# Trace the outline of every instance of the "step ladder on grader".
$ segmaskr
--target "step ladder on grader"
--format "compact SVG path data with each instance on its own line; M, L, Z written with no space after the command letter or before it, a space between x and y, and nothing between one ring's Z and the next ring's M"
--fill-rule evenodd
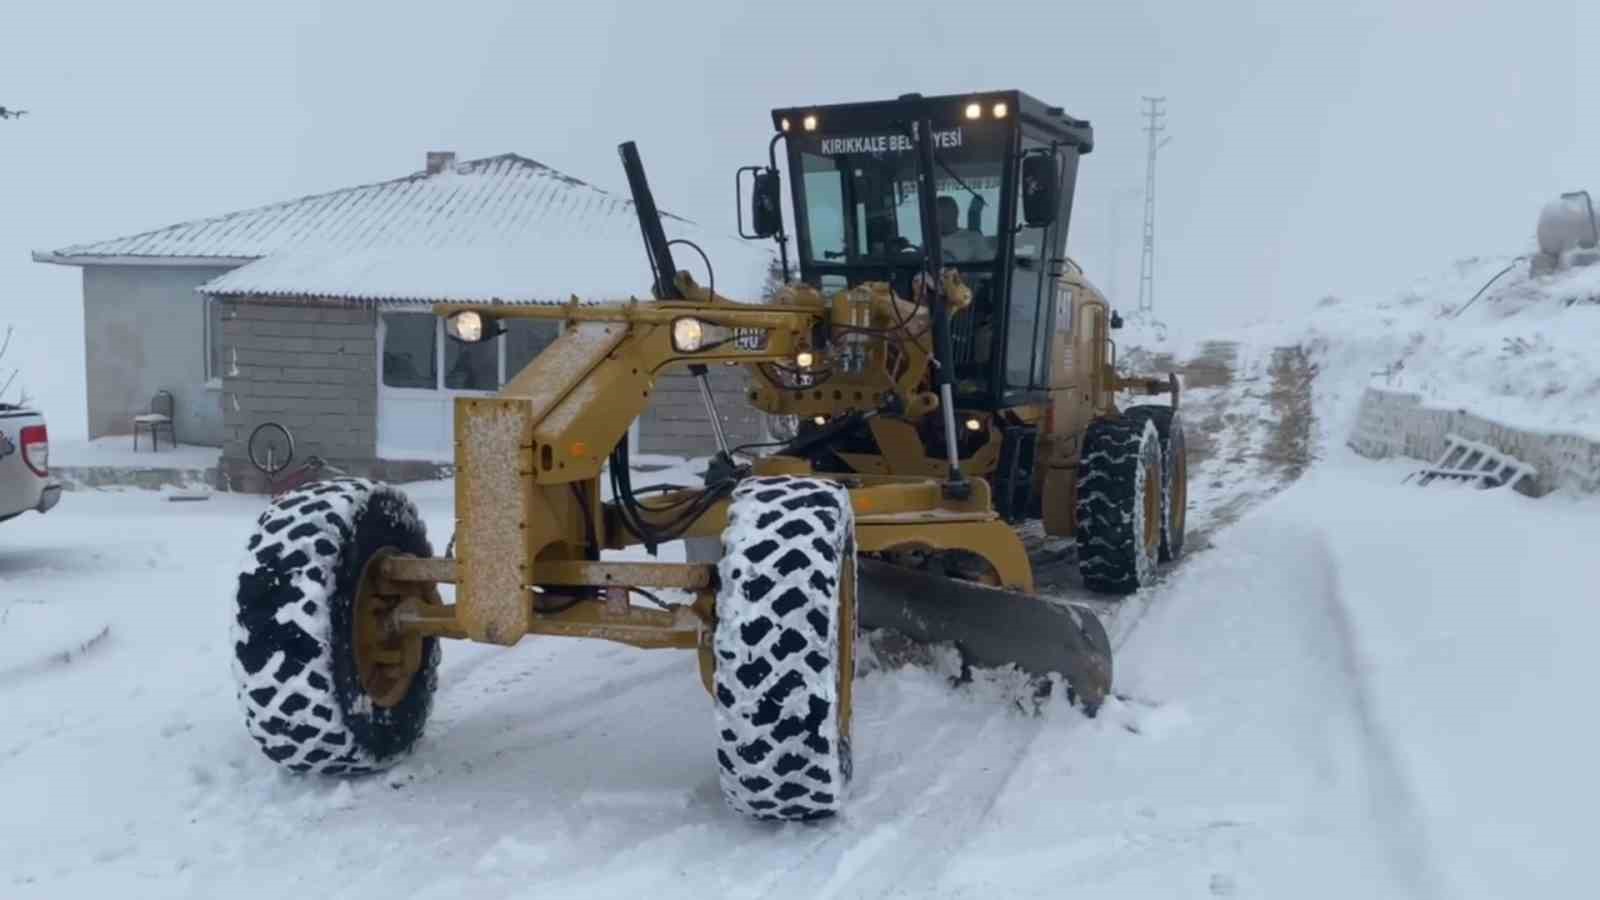
M510 317L560 320L562 335L492 397L455 400L455 552L436 557L411 503L394 487L346 477L307 484L273 501L249 541L251 560L238 580L235 669L248 730L269 758L299 773L357 774L387 767L410 751L425 726L443 639L513 645L529 635L604 639L640 647L694 649L715 715L715 756L725 799L737 810L762 819L815 819L840 810L851 775L853 668L861 628L893 628L919 641L957 643L970 663L1062 678L1075 701L1092 714L1110 691L1112 666L1106 631L1088 606L1039 597L1018 524L1040 518L1047 534L1074 537L1084 586L1109 595L1136 591L1183 549L1187 463L1175 379L1121 379L1109 330L1121 322L1065 251L1079 160L1094 148L1091 125L1018 91L774 109L767 164L739 171L743 236L775 240L787 285L765 303L742 303L716 294L679 269L635 146L619 147L654 277L651 300L542 307L440 305L451 340L490 341ZM700 380L709 418L711 462L699 486L634 488L625 438L663 373L686 369ZM802 425L776 452L753 459L726 441L705 372L718 364L746 368L751 405ZM708 538L720 542L713 562L610 561L604 551ZM781 212L780 145L788 169L797 267ZM1118 408L1118 394L1170 394L1169 403ZM439 584L454 585L454 602L442 603Z

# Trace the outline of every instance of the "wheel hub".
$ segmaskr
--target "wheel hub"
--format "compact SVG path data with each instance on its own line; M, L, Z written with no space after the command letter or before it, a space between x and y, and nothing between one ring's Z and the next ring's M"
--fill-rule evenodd
M389 582L381 578L382 562L389 557L405 555L391 548L384 548L373 555L364 566L353 612L353 649L358 682L376 706L387 707L395 706L405 697L423 661L423 636L403 631L395 625L395 613L406 604L440 603L436 587L430 584Z

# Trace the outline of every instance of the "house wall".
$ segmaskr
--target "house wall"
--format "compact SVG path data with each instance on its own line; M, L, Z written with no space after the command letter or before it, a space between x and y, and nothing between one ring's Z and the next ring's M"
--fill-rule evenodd
M158 390L167 389L175 395L175 431L179 443L219 447L224 437L220 389L206 386L206 299L194 289L233 267L84 266L83 283L88 434L90 438L131 433L131 415L148 410L150 400Z
M696 380L686 372L675 372L658 378L650 404L640 423L639 452L690 457L711 455L718 450ZM742 367L712 366L708 371L720 417L730 446L767 440L763 415L751 406L746 396L748 375Z
M224 372L222 401L225 437L221 459L222 476L228 489L258 492L265 488L265 480L249 461L247 442L257 425L270 421L282 424L295 438L295 467L313 454L353 474L389 477L375 461L377 392L376 355L376 313L372 308L326 302L307 304L246 300L224 300L224 356L230 367Z
M264 492L268 482L249 461L247 445L251 433L263 422L279 422L295 436L295 466L313 454L352 474L396 482L437 476L441 470L429 464L379 459L377 452L378 380L377 313L373 308L331 302L291 303L253 299L223 301L223 354L229 365L222 380L223 451L220 464L223 487L235 491ZM649 407L639 423L638 452L703 457L716 449L695 380L685 372L659 378ZM745 400L747 374L742 369L717 366L709 371L724 426L731 444L765 440L764 420Z

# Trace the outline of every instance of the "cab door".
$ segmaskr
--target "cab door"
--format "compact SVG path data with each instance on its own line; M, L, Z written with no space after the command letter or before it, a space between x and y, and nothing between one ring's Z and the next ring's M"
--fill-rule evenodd
M1006 324L1002 371L1004 405L1009 406L1043 400L1053 381L1051 367L1058 273L1062 260L1065 224L1061 216L1044 228L1030 228L1022 220L1021 184L1020 171L1022 155L1028 151L1049 151L1050 143L1024 133L1020 141L1020 151L1012 162L1011 218L1018 223L1010 243Z

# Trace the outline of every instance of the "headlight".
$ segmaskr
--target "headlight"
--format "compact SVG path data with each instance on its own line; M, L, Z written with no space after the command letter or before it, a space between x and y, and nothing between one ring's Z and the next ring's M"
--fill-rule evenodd
M679 352L697 352L704 345L705 330L700 321L692 318L681 318L674 321L672 325L672 341L674 349Z
M745 352L756 352L766 349L768 342L768 329L756 327L730 327L691 317L674 319L671 326L671 338L674 351L681 353L693 353L731 346L735 350Z
M485 332L485 323L482 315L476 311L466 310L454 314L446 319L446 331L452 337L463 342L474 343L484 340Z

